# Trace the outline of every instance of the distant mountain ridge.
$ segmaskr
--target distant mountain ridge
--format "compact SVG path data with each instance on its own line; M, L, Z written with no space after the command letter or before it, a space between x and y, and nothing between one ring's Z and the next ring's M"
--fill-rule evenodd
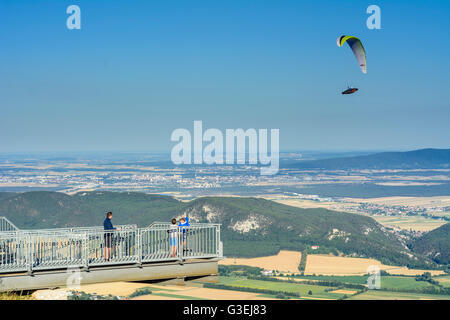
M285 168L308 169L345 170L354 169L420 169L443 168L450 168L450 149L430 149L425 149L403 152L385 152L362 156L344 157L318 160L298 161L294 163L287 164Z
M450 222L444 225L425 234L421 237L412 242L409 246L413 250L432 259L437 263L442 264L450 264Z
M68 195L64 193L47 191L33 191L29 192L19 193L0 192L0 216L5 216L9 219L18 227L22 229L70 227L102 225L106 211L113 211L115 224L137 224L144 227L157 220L167 220L171 217L179 214L183 208L183 203L169 196L157 195L133 192L104 192L100 191L86 192L81 192L74 195Z
M419 257L407 249L405 245L372 218L360 215L317 208L311 209L305 209L288 206L264 199L254 198L203 197L190 202L185 210L189 215L203 222L220 222L223 226L222 231L225 242L226 253L239 256L262 256L277 253L280 249L295 250L311 250L311 246L318 246L320 250L312 252L321 253L343 253L350 256L375 258L387 264L414 265L418 264ZM423 260L420 265L424 267L431 265Z
M222 238L224 242L224 253L228 256L263 256L277 253L280 249L301 250L310 249L312 245L320 247L315 253L341 253L353 256L375 258L386 264L407 265L418 267L430 267L435 265L432 260L412 251L384 227L369 217L355 214L319 209L305 209L293 207L258 198L218 197L205 197L186 202L182 202L168 196L129 192L109 192L96 191L79 193L71 196L63 193L49 192L0 193L0 216L5 216L20 228L43 228L102 225L106 211L113 211L113 224L134 224L144 227L155 221L169 221L173 217L177 217L186 212L194 222L222 223Z

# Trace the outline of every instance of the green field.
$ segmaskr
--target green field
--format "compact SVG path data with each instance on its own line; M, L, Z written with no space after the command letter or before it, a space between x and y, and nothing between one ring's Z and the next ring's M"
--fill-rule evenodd
M450 286L450 275L445 275L447 276L442 276L434 277L433 279L439 282L439 284L443 286L444 287L449 288Z
M403 293L384 291L373 290L369 290L369 291L350 297L349 300L450 300L450 296L439 295L435 295L415 293Z
M409 290L420 289L424 288L433 287L433 285L427 282L423 281L416 281L414 277L400 276L381 276L381 289L388 290L394 289L405 290ZM295 277L295 279L308 281L312 281L316 280L321 281L336 281L345 284L345 283L366 285L367 281L367 276L303 276L301 277Z
M437 228L447 223L445 220L441 220L428 218L421 216L373 216L374 219L381 224L385 225L394 226L400 228L410 230L408 229L423 231L429 231Z
M367 276L324 276L321 275L317 276L296 276L292 278L297 280L314 281L337 281L341 283L344 283L359 284L363 285L367 283ZM286 277L286 279L291 278L293 277Z
M185 295L181 295L177 294L167 293L159 291L160 292L154 293L152 293L152 295L157 296L172 298L174 298L184 300L207 300L205 299L199 298Z
M219 276L219 283L225 285L240 288L245 288L269 290L284 292L299 293L302 299L337 299L351 297L353 293L362 289L350 288L354 285L365 285L367 281L367 276L300 276L292 278L286 277L286 281L274 281L261 279L250 279L240 276ZM353 298L362 300L381 299L450 299L450 295L436 294L430 294L430 291L436 290L440 290L438 286L425 281L417 281L415 277L401 276L381 276L381 290L371 290L353 296ZM450 275L432 278L437 281L444 287L450 287ZM287 282L288 279L298 281L318 281L317 286L315 283ZM326 282L335 282L331 286ZM338 293L334 290L343 290ZM398 292L396 291L410 291L408 292ZM429 293L420 293L422 291Z
M345 294L339 293L333 293L324 291L327 289L332 290L337 288L330 287L313 285L297 283L291 283L271 281L255 280L250 280L245 278L239 277L223 277L221 276L218 283L235 287L243 287L255 289L262 289L280 291L296 293L300 293L301 298L308 298L331 299L338 299L344 297ZM347 290L356 291L355 289L342 289ZM311 290L311 295L307 294Z
M410 290L434 287L433 285L427 282L423 281L416 281L414 277L407 277L387 276L381 276L381 289L386 290L394 289L405 290Z

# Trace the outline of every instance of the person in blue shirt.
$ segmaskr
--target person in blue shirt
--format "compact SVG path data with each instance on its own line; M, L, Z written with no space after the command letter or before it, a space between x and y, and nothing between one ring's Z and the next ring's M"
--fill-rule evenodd
M190 227L189 221L189 217L187 216L182 216L181 218L178 226L180 227L182 231L183 247L183 251L188 251L186 241L187 243L187 232L189 225Z
M104 232L105 250L104 254L106 262L110 260L112 243L112 235L114 231L120 231L120 228L114 228L111 221L112 217L112 212L108 212L105 219L103 224L104 226Z

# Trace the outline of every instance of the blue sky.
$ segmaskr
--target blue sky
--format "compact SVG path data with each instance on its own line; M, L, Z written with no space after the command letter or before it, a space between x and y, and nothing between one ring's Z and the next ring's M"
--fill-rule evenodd
M0 111L0 152L19 151L90 151L113 150L170 151L174 143L170 141L170 133L177 128L192 129L194 120L202 120L205 128L280 128L280 149L286 150L405 150L426 147L449 148L450 134L450 42L450 1L225 1L61 1L19 1L1 0L0 5ZM344 34L356 35L364 42L368 58L368 75L361 73L349 49L336 47L336 38ZM66 9L71 3L81 6L82 30L66 29ZM366 8L375 3L382 9L382 30L368 30ZM345 96L339 94L348 84L361 88L357 95Z

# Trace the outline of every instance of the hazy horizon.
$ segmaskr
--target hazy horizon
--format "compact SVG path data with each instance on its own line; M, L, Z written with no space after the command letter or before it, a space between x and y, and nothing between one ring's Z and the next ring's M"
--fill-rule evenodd
M0 151L0 155L24 155L28 154L33 155L51 155L49 154L58 155L63 155L100 154L104 155L109 154L114 155L127 154L132 155L136 154L165 155L170 156L170 150L99 150L54 150L56 151L48 150L32 151L22 150L17 151ZM280 154L299 153L334 153L338 154L353 153L370 153L393 152L406 152L427 149L449 150L450 148L433 148L406 149L328 149L316 150L312 149L296 150L280 150Z

